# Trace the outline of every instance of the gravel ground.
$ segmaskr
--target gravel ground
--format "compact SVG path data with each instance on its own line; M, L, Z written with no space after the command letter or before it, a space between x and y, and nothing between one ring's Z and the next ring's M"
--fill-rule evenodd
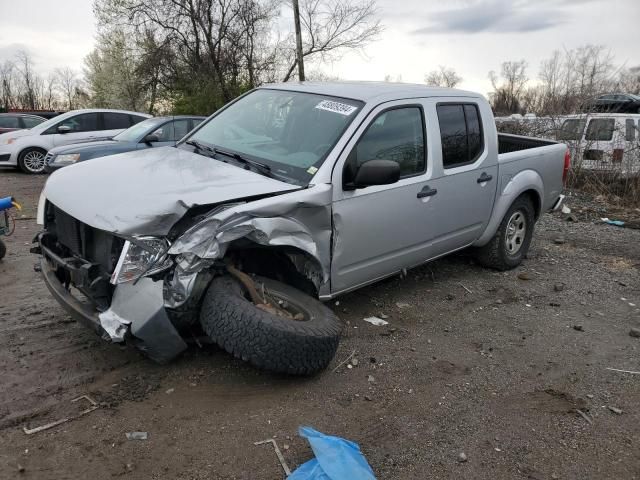
M295 467L312 457L308 445L296 435L298 426L305 425L358 442L379 479L569 479L640 478L640 377L606 369L640 370L640 339L629 336L630 328L640 326L640 230L611 227L596 221L607 212L607 205L580 196L569 198L576 222L545 214L538 225L528 260L517 270L501 273L480 269L463 252L341 297L330 305L348 325L333 366L312 378L294 378L259 372L213 347L193 347L168 366L155 365L132 348L109 345L69 318L50 296L33 267L36 258L27 251L36 231L35 208L45 177L0 170L0 194L13 194L26 205L13 236L7 239L9 253L0 266L0 478L67 479L109 479L121 476L133 479L280 479L284 476L271 446L253 446L255 441L275 437L290 467ZM75 413L86 407L69 401L87 393L100 403L100 408L83 417L41 433L26 436L21 427L34 427ZM388 315L389 326L376 327L364 322L363 317ZM148 440L127 440L125 433L133 431L148 431ZM356 365L335 367L355 350ZM638 218L638 211L614 212Z

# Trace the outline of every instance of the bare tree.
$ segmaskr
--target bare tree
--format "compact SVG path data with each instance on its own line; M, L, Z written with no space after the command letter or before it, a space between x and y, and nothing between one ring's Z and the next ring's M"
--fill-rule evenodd
M7 109L15 107L17 102L16 93L17 95L16 78L16 71L13 62L9 61L5 61L0 67L0 107Z
M344 0L301 0L300 5L300 16L302 32L302 58L313 58L318 57L324 61L338 58L347 51L360 50L378 37L383 28L377 17L377 10L375 0L366 0L359 2ZM288 56L288 66L283 77L283 81L289 81L295 73L296 61L295 49L290 49Z
M68 110L72 110L75 108L74 103L74 98L77 86L78 86L78 75L74 70L68 67L56 69L55 73L57 81L65 99Z
M16 66L20 80L20 90L21 103L24 108L35 109L39 108L39 100L38 91L40 87L41 79L39 79L33 68L33 62L27 51L21 50L16 55Z
M449 68L445 66L440 65L438 69L430 72L426 75L424 80L427 85L441 87L454 88L464 80L456 72L453 68Z
M527 63L524 59L519 61L508 61L502 63L501 74L500 78L494 71L489 72L489 77L494 89L490 96L494 110L500 113L518 113L520 110L520 97L524 90L528 79L526 72L527 68Z

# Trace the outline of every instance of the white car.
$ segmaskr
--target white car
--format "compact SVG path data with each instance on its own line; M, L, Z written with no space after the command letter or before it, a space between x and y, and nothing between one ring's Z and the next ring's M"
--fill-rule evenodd
M71 111L55 117L32 128L10 132L0 135L0 166L17 166L27 173L42 173L46 165L45 156L51 148L63 145L112 137L133 125L151 117L151 115L135 112L105 109L85 109Z

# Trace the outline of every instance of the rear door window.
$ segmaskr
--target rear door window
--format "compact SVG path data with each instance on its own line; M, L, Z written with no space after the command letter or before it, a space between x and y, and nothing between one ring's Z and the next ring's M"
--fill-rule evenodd
M130 125L134 125L147 119L147 117L145 117L138 115L129 115L130 123Z
M34 127L38 125L44 121L45 120L37 117L22 117L22 121L25 128L29 129Z
M127 114L108 112L103 113L104 130L110 130L125 129L131 126L129 115Z
M445 169L458 167L474 163L482 153L484 148L480 117L478 107L474 104L439 104L437 108L441 139L443 165Z
M629 142L631 142L635 140L635 134L636 130L635 121L632 119L626 119L625 124L625 140Z
M177 141L184 137L190 130L189 126L191 122L187 119L182 119L173 121L174 129L174 134L172 140Z
M592 119L589 123L585 136L585 140L590 141L611 141L613 137L613 133L615 128L615 121L612 117L611 119Z

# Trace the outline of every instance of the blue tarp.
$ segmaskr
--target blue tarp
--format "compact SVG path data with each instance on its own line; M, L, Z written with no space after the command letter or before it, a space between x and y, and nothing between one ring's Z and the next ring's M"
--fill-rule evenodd
M342 438L326 435L310 427L299 427L299 435L307 439L316 457L302 465L288 477L288 480L375 480L374 474L356 443Z

